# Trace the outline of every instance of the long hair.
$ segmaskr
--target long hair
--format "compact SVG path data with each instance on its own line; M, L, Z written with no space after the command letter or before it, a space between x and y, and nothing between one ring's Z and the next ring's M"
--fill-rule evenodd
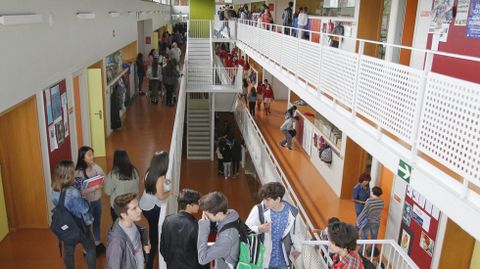
M118 149L114 152L113 165L112 170L117 170L120 175L119 179L124 180L129 180L133 179L134 172L135 168L130 161L130 160L127 153L124 149Z
M74 175L75 171L73 162L69 160L61 160L56 166L53 175L52 179L51 184L52 189L57 192L60 192L72 185L73 185L74 181Z
M92 148L88 146L83 146L79 149L78 153L78 157L75 170L86 170L88 166L84 159L87 152L90 151L94 152L93 148Z
M150 194L155 195L157 190L156 191L156 186L158 178L166 175L168 169L169 159L168 153L164 151L160 151L162 152L155 153L151 160L150 164L145 181L145 191Z

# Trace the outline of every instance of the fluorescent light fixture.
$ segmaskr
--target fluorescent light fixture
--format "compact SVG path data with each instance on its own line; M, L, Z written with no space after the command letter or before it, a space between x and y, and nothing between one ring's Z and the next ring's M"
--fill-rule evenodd
M120 12L115 11L112 11L108 12L109 16L113 17L117 17L121 15Z
M95 17L95 13L91 12L78 12L77 14L76 12L76 17L80 19L94 19Z
M3 25L11 25L28 24L32 24L39 23L43 22L43 18L42 15L36 14L18 14L14 15L0 15L0 24Z

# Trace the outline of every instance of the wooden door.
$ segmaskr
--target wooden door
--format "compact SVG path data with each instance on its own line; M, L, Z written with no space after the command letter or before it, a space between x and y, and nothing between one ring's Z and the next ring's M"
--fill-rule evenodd
M4 190L2 182L2 168L0 165L0 242L7 235L9 231L8 222L8 218L6 208Z
M75 112L76 127L77 143L78 147L84 146L83 133L82 119L81 104L80 87L79 80L79 76L75 76L73 79L74 100Z
M92 148L94 149L96 157L106 157L105 138L105 129L104 120L102 84L102 72L100 68L88 68L88 82L90 127Z
M41 156L41 148L40 144L36 102L36 98L33 97L18 105L0 117L0 162L2 166L2 174L6 208L8 219L9 227L11 231L24 228L44 228L48 227L48 214L46 197L45 182L43 174L43 164Z
M366 165L368 157L368 153L360 146L354 142L354 141L347 137L346 149L345 154L342 183L341 193L340 197L343 199L352 199L353 188L358 181L359 176L366 171Z

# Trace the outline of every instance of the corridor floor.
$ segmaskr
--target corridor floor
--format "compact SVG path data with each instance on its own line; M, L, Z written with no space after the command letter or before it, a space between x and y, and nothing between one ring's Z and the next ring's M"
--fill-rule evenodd
M322 228L326 225L328 218L335 216L346 222L355 223L356 220L353 202L349 199L340 199L311 162L309 157L298 143L294 142L292 152L282 147L278 144L284 137L279 129L284 120L284 114L287 108L287 101L283 100L277 100L271 104L271 115L265 115L263 108L259 112L257 109L255 120L273 153L300 199L315 228ZM385 218L386 214L383 214L383 218L379 233L380 238L384 237L386 223Z

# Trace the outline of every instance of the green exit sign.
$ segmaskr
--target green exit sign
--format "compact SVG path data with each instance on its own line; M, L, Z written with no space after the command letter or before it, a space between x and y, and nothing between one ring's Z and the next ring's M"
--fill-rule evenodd
M410 183L412 168L409 164L402 160L400 160L397 172L397 175L407 182L408 183Z

